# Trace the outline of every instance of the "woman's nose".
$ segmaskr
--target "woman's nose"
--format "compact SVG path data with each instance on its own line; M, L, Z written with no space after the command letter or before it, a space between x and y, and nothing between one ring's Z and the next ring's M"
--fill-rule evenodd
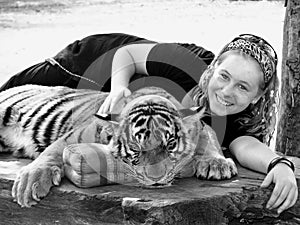
M222 96L232 96L234 94L234 90L233 85L229 84L227 84L223 86L221 90L222 94L224 95Z

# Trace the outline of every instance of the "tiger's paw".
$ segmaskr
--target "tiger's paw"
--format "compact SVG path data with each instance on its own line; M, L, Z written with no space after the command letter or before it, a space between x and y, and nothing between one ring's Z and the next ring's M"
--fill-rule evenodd
M219 157L206 157L198 160L196 166L197 171L196 172L196 176L200 179L209 179L216 180L229 179L234 176L237 175L237 168L235 164L231 158Z
M63 175L61 168L55 165L37 164L33 162L20 170L14 183L12 190L12 196L18 204L22 207L30 207L36 204L44 197L49 193L50 189L53 185L59 185L60 182Z

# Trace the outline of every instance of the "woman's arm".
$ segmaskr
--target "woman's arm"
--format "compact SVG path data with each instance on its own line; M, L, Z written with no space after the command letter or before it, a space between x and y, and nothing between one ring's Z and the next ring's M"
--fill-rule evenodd
M111 90L109 95L104 102L97 113L104 113L111 112L116 103L124 96L130 95L131 93L127 87L128 87L130 79L135 73L143 74L147 75L146 64L147 59L148 55L151 50L157 43L146 43L142 44L130 44L120 48L117 50L113 58L112 64L111 85Z
M297 184L295 176L291 168L283 163L278 163L267 175L260 187L268 187L272 183L276 184L266 207L270 209L278 208L276 212L280 213L284 210L292 206L296 203L298 192ZM241 165L250 169L258 171L258 172L267 173L267 169L269 164L274 158L278 156L266 145L261 142L253 137L247 136L243 136L236 139L230 144L229 148L232 153L236 158Z
M122 86L127 87L129 83L130 78L136 73L144 74L147 75L146 64L147 57L150 51L157 43L146 43L144 44L130 44L126 46L119 48L116 52L113 58L112 65L112 74L111 89Z
M261 142L257 139L253 137L249 136L242 136L237 138L230 144L229 148L231 152L236 158L241 165L248 168L259 172L266 173L267 173L267 168L272 159L273 159L278 156L278 155L273 152L268 146Z

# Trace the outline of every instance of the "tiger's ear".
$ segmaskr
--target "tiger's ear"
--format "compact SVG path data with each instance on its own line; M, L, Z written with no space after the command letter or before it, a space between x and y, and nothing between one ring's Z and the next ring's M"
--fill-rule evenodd
M183 121L185 124L189 124L198 121L200 121L202 117L204 117L205 112L205 108L204 107L200 108L196 107L191 108L182 110L180 110L180 111L184 118L183 117Z
M192 115L187 116L183 118L183 123L187 131L187 132L192 139L192 140L195 144L198 140L198 137L201 130L203 129L204 125L202 121L201 120L202 117L204 116L205 110L203 107L201 110Z

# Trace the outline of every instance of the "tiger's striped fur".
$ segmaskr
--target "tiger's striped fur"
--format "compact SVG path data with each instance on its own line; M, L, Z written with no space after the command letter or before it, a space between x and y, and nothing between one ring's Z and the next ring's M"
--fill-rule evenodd
M231 159L225 159L212 129L201 122L202 111L191 116L185 117L180 113L181 105L174 97L162 89L153 87L140 89L118 103L119 115L115 121L105 121L94 115L108 94L90 90L79 90L62 87L49 87L34 85L19 86L0 93L0 141L1 151L12 151L16 155L35 159L32 163L21 169L13 186L12 195L20 205L29 207L37 202L42 197L46 195L53 184L58 185L63 175L63 163L62 156L64 148L70 144L83 143L100 143L103 149L107 149L117 158L128 165L130 173L145 186L162 186L169 185L173 180L175 176L181 176L184 168L188 167L198 177L218 179L230 178L237 173L235 165Z
M28 157L34 159L52 143L66 133L86 122L97 110L107 95L106 93L102 93L90 90L81 90L71 89L64 87L49 87L33 85L25 85L20 87L12 88L0 93L0 148L4 151L13 151L14 155Z

